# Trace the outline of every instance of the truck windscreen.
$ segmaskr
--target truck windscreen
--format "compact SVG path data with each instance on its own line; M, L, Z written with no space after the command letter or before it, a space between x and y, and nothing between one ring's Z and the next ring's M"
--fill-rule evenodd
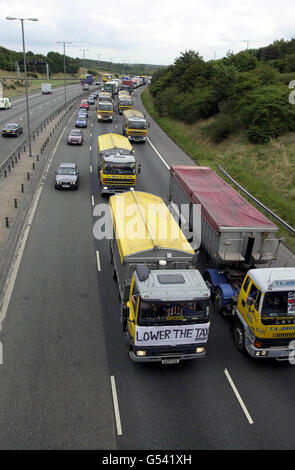
M104 103L100 103L98 109L98 111L112 111L112 104Z
M129 121L129 126L127 126L131 129L146 129L147 125L146 127L146 121L142 120L144 121Z
M201 299L196 301L172 302L146 301L141 299L138 314L138 325L155 325L176 324L202 322L209 322L209 299Z
M106 174L110 174L114 175L121 174L135 174L135 163L108 163L105 165L104 172Z
M295 291L273 291L265 293L262 306L261 313L261 318L266 319L284 317L293 317L295 321Z

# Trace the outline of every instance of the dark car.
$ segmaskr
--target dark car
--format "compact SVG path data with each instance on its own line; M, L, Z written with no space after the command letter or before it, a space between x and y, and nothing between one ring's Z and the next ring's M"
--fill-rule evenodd
M85 99L81 100L80 104L80 108L86 108L88 111L89 107L88 99L83 100Z
M76 127L85 128L87 127L87 119L88 118L80 116L82 117L77 117L75 123L75 127L78 128Z
M78 189L79 177L79 173L78 166L74 163L61 163L56 171L55 186L56 189L62 188L71 189Z
M23 127L16 123L8 123L2 128L2 132L1 130L3 136L17 136L23 133Z
M83 134L81 129L72 129L67 139L67 143L70 144L76 144L81 145L83 142Z

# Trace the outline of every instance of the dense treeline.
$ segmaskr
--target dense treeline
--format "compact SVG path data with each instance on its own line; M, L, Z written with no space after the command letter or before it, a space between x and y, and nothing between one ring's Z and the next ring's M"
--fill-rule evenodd
M77 74L81 66L93 72L96 75L98 70L105 70L118 75L122 74L139 75L152 75L154 71L160 67L160 66L146 64L120 64L104 61L99 61L88 59L73 58L66 56L66 67L67 73L73 74ZM26 54L26 59L28 63L28 70L31 74L36 73L46 73L46 64L48 62L50 74L60 73L64 71L64 55L56 52L49 52L46 56L39 54L33 54L30 50ZM21 71L23 71L23 53L9 50L3 47L0 47L0 69L6 70L11 72L16 70L16 62L18 62Z
M275 138L284 133L295 129L295 107L290 104L288 99L290 91L286 85L295 75L295 39L288 42L281 40L267 47L256 50L238 52L238 54L228 53L225 58L215 61L205 62L199 54L193 51L186 51L170 66L155 73L150 89L153 97L156 110L161 115L170 117L190 124L215 116L202 129L205 135L211 138L215 142L220 142L228 136L245 129L249 141L253 143L265 143L270 137Z
M29 50L26 54L26 60L28 64L27 68L30 73L46 73L46 63L48 63L50 72L52 74L62 72L64 71L64 59L63 55L55 52L50 52L45 56L41 54L34 54ZM16 61L19 65L20 71L23 71L23 53L9 50L3 47L0 47L0 69L11 71L16 71ZM75 59L66 56L66 62L67 72L71 74L76 74L79 69L79 65Z

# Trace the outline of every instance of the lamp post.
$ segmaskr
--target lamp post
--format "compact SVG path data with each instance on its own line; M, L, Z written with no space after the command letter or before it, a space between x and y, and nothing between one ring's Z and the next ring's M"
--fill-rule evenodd
M65 44L71 44L71 42L67 41L60 41L56 42L59 44L63 44L64 61L64 88L65 102L65 106L66 104L66 67L65 50Z
M38 19L36 18L22 18L10 17L6 17L7 20L17 20L21 21L22 35L23 52L24 60L24 72L25 82L26 102L27 118L28 134L28 138L29 156L32 157L31 140L30 123L29 114L29 110L28 89L27 71L26 62L25 42L24 35L24 24L23 24L25 20L30 21L38 21Z

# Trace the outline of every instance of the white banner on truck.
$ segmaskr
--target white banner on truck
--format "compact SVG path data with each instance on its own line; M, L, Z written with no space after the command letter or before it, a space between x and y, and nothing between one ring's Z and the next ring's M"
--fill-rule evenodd
M210 323L206 323L204 324L179 326L181 325L168 325L155 327L147 326L136 326L135 337L135 346L163 346L165 345L174 346L178 344L183 344L204 343L208 340L209 328Z

